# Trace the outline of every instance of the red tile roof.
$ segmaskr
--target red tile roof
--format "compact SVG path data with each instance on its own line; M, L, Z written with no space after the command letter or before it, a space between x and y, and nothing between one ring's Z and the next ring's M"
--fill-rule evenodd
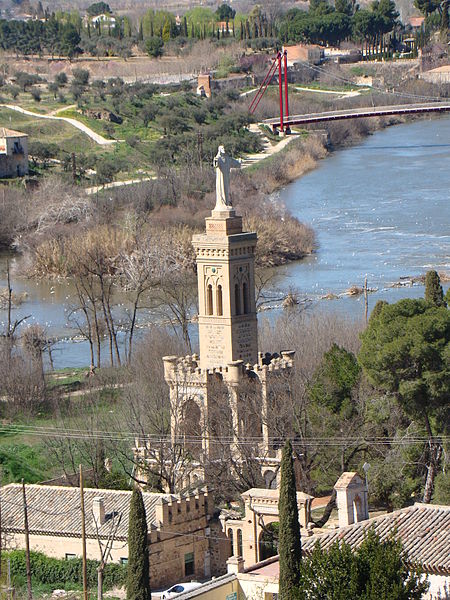
M373 528L383 541L396 532L396 538L401 540L408 561L420 564L426 572L445 575L450 575L450 506L441 506L416 503L413 506L344 527L335 529L325 533L321 533L308 537L302 538L302 552L307 555L311 552L318 540L322 548L327 549L336 541L343 541L347 543L354 549L362 543L369 529ZM279 563L276 559L272 562L258 564L245 570L248 574L270 577L279 577Z

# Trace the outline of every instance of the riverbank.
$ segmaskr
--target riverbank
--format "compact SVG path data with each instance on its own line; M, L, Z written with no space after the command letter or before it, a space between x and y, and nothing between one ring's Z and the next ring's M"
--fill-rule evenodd
M446 167L450 158L450 118L419 121L399 127L390 127L366 138L361 144L329 154L327 160L318 160L317 167L298 180L272 195L270 202L278 211L287 210L300 221L310 225L316 236L318 250L299 261L288 262L276 268L263 298L265 305L275 309L267 313L270 321L283 311L280 299L294 292L301 309L305 307L322 315L338 313L348 319L364 318L364 296L342 294L353 286L361 288L367 275L369 287L377 290L369 295L369 312L378 299L393 302L406 297L423 297L423 286L414 281L407 282L401 277L420 275L433 267L440 272L450 270L449 223L444 221L448 202L448 173ZM26 324L40 324L54 341L53 356L55 367L87 365L90 345L82 336L71 314L79 299L72 279L29 279L13 277L13 287L16 294L27 293L25 301L13 311L13 320L33 314ZM167 323L171 329L175 318L161 304L142 302L136 324L138 340L151 323ZM119 346L125 348L131 293L113 286L114 311L120 321ZM193 273L176 288L181 307L187 309L196 299L196 288ZM263 212L254 188L249 194L245 212ZM5 287L5 258L0 259L0 287ZM246 196L246 189L239 190L239 181L247 175L238 171L233 188ZM123 221L128 231L139 231L139 222ZM148 246L153 254L159 250L158 241L150 238ZM139 189L126 191L140 201ZM0 319L6 323L7 316L4 310ZM173 217L181 209L170 209ZM54 187L53 195L58 198L59 191ZM247 186L257 187L247 178ZM108 354L106 338L103 353ZM175 253L172 240L168 247ZM16 260L10 257L13 269ZM185 243L190 247L190 236ZM140 262L131 263L137 268Z
M444 274L443 285L450 268L450 243L448 215L448 171L446 167L450 158L450 117L420 120L397 127L389 127L365 138L361 143L332 153L312 171L275 194L275 201L284 204L293 215L312 226L316 232L320 249L318 253L299 263L292 263L279 271L280 288L286 289L297 288L303 296L316 299L330 294L337 296L354 286L363 287L366 276L369 287L378 289L371 297L371 306L379 299L395 301L403 297L418 297L424 294L420 278L430 268ZM364 304L361 296L343 298L334 304L337 310L354 311L358 302Z
M302 136L288 144L279 152L252 166L248 169L256 179L264 188L267 194L274 193L318 167L319 162L333 153L346 148L354 146L376 132L395 125L411 123L422 118L418 116L391 117L356 119L350 122L344 121L326 124L320 129L312 129L307 132L303 131Z

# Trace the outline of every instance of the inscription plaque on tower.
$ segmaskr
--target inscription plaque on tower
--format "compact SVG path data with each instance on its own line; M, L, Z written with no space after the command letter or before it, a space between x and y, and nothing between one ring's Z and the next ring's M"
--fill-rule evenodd
M226 326L221 324L211 323L203 325L202 331L204 338L204 347L209 357L215 364L217 366L223 365L226 359L225 354L226 345L225 344L225 334Z

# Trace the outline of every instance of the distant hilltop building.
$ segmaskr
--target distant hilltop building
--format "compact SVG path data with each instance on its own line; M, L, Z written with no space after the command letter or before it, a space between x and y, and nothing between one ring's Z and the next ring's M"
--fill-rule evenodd
M230 169L240 167L240 163L227 155L221 146L214 162L216 170L216 205L210 217L206 218L206 233L193 236L193 245L196 253L199 309L198 320L200 355L176 356L163 357L165 378L170 390L171 416L171 439L166 449L145 439L136 440L135 456L140 467L140 477L145 480L146 467L154 470L163 454L176 463L175 489L183 489L211 482L211 476L226 465L228 474L236 477L250 461L268 488L277 488L281 458L281 444L274 423L279 417L274 415L279 395L289 393L288 379L293 366L294 351L264 354L258 351L258 340L254 266L257 234L243 230L242 217L237 215L231 203L230 190Z
M28 136L27 134L1 127L0 130L0 178L20 177L28 174Z
M296 64L307 63L318 65L323 61L324 55L324 50L321 46L314 44L295 44L297 45L284 46L282 49L287 51L287 61L288 67L294 67Z

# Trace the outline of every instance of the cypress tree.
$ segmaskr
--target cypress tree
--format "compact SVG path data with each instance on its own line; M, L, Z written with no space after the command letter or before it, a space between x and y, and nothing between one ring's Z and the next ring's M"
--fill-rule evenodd
M280 600L293 600L298 597L299 592L301 561L301 541L297 502L295 478L293 464L291 443L288 439L283 449L281 465L281 480L279 498L279 592Z
M437 307L445 305L443 291L438 273L434 270L431 270L426 273L425 282L425 300L430 303Z
M148 534L145 507L143 501L142 493L139 488L135 488L132 493L130 505L128 536L128 558L127 581L127 600L151 600L151 596L149 574L149 561Z

